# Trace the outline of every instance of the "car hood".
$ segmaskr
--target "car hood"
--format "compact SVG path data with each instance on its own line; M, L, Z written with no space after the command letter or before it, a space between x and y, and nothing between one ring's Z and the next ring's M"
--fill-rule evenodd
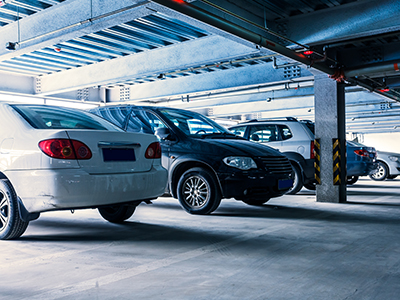
M218 155L219 153L222 155L228 155L251 156L284 156L279 151L271 147L240 139L209 139L211 140L203 139L195 139L195 143L201 144L201 150L204 154L208 153L211 155Z

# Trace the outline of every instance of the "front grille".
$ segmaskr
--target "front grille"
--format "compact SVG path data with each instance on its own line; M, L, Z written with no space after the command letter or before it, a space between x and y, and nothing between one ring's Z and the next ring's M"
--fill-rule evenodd
M259 158L263 163L267 170L274 174L289 174L292 172L292 168L291 164L287 158L283 156L270 156L266 157L259 157Z

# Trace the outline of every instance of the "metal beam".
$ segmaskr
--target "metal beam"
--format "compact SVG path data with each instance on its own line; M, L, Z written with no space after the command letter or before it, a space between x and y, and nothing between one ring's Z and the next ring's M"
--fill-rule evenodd
M22 19L0 28L0 44L5 46L0 48L0 61L5 60L71 39L85 35L141 17L152 14L159 6L146 0L123 0L109 1L105 2L101 0L69 0L47 9L39 12L27 18ZM15 51L7 51L5 45L9 42L17 42L19 46Z
M292 98L293 97L276 99L268 102L265 94L256 94L248 97L249 101L242 103L237 103L228 105L214 106L212 108L212 116L217 117L227 117L236 115L241 114L245 114L258 113L268 111L274 111L276 116L282 116L282 113L287 114L286 110L292 110L297 109L306 111L313 108L314 102L314 96L307 96ZM282 111L278 114L277 111ZM183 105L181 108L185 108Z
M131 86L130 91L131 99L138 101L164 97L165 102L170 97L178 95L191 95L207 91L201 94L214 94L221 90L230 89L238 90L241 87L249 86L253 89L260 85L264 85L270 83L288 82L287 71L282 69L278 70L273 69L272 63L259 64L261 65L247 66L215 72L211 72L192 76L188 76L149 83ZM302 69L301 74L303 76L292 78L295 80L304 80L313 78L307 70ZM119 91L115 90L111 92L110 101L120 101L119 96ZM283 83L278 89L285 88ZM293 83L293 90L297 85Z
M35 91L35 82L34 78L26 76L16 75L10 73L0 72L0 91L5 93L16 94L33 95Z
M380 1L370 0L368 1L362 1L362 4L358 1L347 4L341 5L335 9L319 11L289 18L276 23L276 28L283 23L287 29L285 35L289 38L303 44L311 45L315 43L329 43L368 36L398 31L400 30L400 20L399 16L400 6L400 2L396 0L384 0Z
M301 53L290 49L275 42L251 30L249 30L232 22L226 20L207 11L190 4L183 1L163 0L151 0L157 3L186 15L239 37L245 40L275 52L289 58L304 64L310 66L327 74L332 75L334 74L336 70L328 67L323 63L313 61L309 58Z
M255 50L248 47L218 36L211 36L150 51L143 52L113 60L105 61L101 63L90 65L83 68L78 68L48 75L41 77L41 90L40 94L45 95L101 85L109 85L123 81L167 72L173 70L187 68L191 66L196 66L251 54Z

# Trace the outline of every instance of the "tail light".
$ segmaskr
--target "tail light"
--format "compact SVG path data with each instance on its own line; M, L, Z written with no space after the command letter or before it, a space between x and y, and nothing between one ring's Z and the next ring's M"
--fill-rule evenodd
M354 150L354 153L360 156L365 157L369 157L370 153L366 150L364 149L360 149L358 150Z
M315 149L314 140L311 141L310 150L310 158L313 159L315 158Z
M161 147L159 142L153 142L153 143L149 145L147 149L146 148L145 157L148 159L152 159L161 158Z
M39 142L39 148L47 155L53 158L64 159L91 159L92 155L91 151L88 146L81 142L76 140L64 139L50 139Z

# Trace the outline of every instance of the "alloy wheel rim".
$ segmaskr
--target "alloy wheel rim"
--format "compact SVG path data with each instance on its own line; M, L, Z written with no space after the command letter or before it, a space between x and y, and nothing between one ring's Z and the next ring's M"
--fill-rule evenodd
M377 179L379 179L383 177L384 175L384 170L382 166L379 166L377 170L372 176Z
M194 208L199 208L203 207L208 203L210 196L210 189L209 185L202 177L196 176L191 176L185 181L184 186L184 190L183 190L185 201L188 205Z
M299 180L298 175L297 177L295 172L292 178L293 179L293 183L292 187L287 191L290 192L297 186Z
M8 223L9 219L9 202L7 197L4 193L0 191L0 231L1 231L5 228Z

